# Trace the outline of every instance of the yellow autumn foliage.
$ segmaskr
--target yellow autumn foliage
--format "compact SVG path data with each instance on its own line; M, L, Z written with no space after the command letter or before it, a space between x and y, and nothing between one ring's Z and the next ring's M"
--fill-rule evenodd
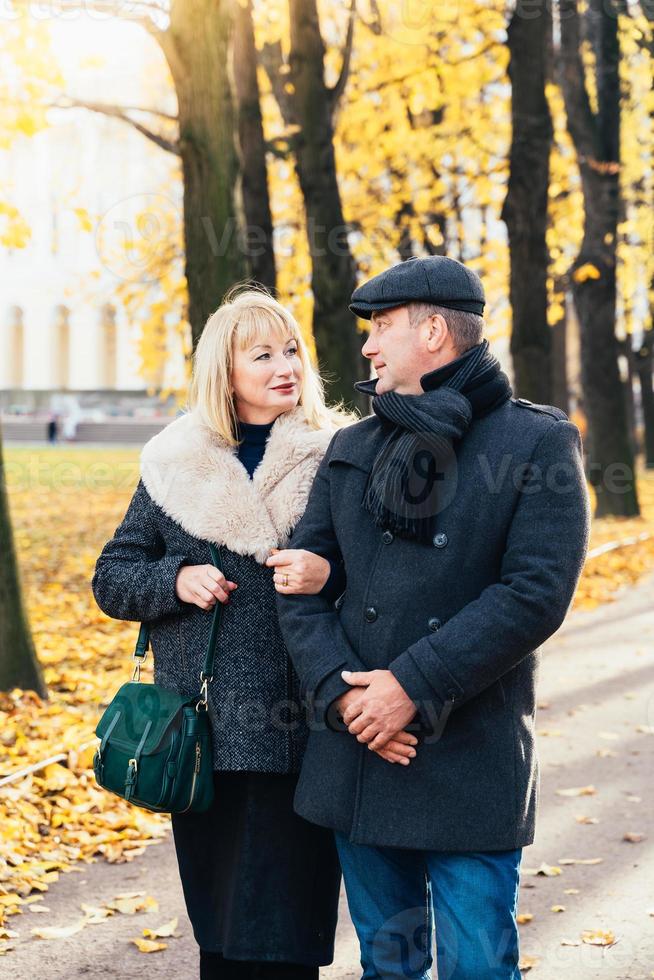
M509 9L497 0L489 2L394 4L387 0L359 0L354 25L353 51L347 85L334 116L337 174L350 245L361 280L398 261L400 245L418 254L437 247L466 262L483 277L487 295L487 333L491 339L508 335L511 326L508 244L501 213L509 175L511 100L506 39ZM619 172L624 212L617 235L618 329L621 335L635 333L647 317L646 297L654 304L653 210L650 205L654 184L651 167L652 89L651 25L636 10L618 19L623 58L622 164ZM173 208L148 204L148 213L159 222L161 247L151 254L147 235L120 242L130 265L147 268L148 276L123 278L111 300L123 305L128 321L139 324L141 373L150 389L161 386L171 341L181 345L189 371L191 349L184 261L180 168L172 166L169 186L154 188L151 197L179 203ZM570 271L583 241L583 201L576 155L568 131L561 89L552 81L546 88L554 127L547 238L550 257L548 284L548 322L553 326L563 318ZM268 153L269 192L274 226L279 298L294 312L313 350L311 270L303 202L291 152L284 158ZM325 44L325 78L333 86L340 72L349 5L319 0L320 25ZM278 41L286 58L290 45L287 0L253 4L257 48ZM284 123L263 67L258 72L265 137L279 149L290 143L298 128ZM162 57L150 80L152 105L169 100L173 81ZM596 103L592 52L586 43L583 52L592 104ZM102 215L77 210L81 228L97 229ZM593 263L582 263L573 275L578 282L600 275ZM8 242L18 244L29 230L17 226ZM163 135L175 139L175 123L161 121ZM34 113L44 101L34 89ZM169 393L185 399L183 388ZM144 142L144 152L157 152ZM4 230L0 211L0 243Z
M34 18L26 7L18 7L6 10L1 22L0 39L0 61L3 67L0 77L0 155L9 149L15 140L33 136L47 125L46 105L53 97L53 93L63 85L62 77L51 50L48 26L42 19ZM18 210L11 202L12 187L1 177L4 168L0 166L0 248L24 248L30 237L30 229Z

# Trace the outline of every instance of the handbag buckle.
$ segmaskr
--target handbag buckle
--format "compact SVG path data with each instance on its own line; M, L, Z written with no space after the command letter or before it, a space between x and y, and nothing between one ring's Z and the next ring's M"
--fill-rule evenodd
M134 670L132 678L132 681L140 682L140 672L141 666L147 658L147 649L142 655L134 651L132 658L135 662Z
M201 681L200 699L198 701L196 705L196 712L200 713L200 710L208 711L208 683L214 678L205 676L203 670L200 675Z

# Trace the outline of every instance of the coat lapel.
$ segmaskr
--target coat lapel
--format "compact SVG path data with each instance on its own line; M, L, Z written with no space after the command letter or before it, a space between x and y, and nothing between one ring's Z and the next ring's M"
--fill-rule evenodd
M330 429L314 430L307 424L301 405L277 418L272 428L263 458L251 479L236 455L236 451L191 412L175 420L145 444L141 454L141 478L151 497L165 513L195 537L227 547L238 554L252 555L262 564L273 547L284 547L304 511L315 473L333 434Z
M329 458L329 464L340 462L349 464L364 471L370 471L376 457L393 427L383 425L377 416L372 415L340 432Z

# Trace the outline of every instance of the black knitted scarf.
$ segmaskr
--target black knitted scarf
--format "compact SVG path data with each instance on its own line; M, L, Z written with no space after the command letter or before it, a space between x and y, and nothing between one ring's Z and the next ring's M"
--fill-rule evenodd
M374 391L377 381L359 383L354 387L373 396L372 409L390 431L374 461L361 505L372 515L375 523L399 536L431 544L437 525L439 514L451 499L456 473L454 445L465 436L473 418L487 414L511 397L512 391L507 376L502 372L499 361L491 353L486 339L458 358L420 379L425 392L417 395L400 394L392 390L377 396Z

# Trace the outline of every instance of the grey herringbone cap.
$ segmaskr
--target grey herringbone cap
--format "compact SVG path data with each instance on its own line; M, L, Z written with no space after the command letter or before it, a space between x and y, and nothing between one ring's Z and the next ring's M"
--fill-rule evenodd
M432 256L424 258L412 258L398 264L372 278L353 291L349 308L358 317L369 320L373 311L400 306L412 301L428 302L452 309L458 309L482 315L485 302L484 290L479 276L457 260L443 256Z

